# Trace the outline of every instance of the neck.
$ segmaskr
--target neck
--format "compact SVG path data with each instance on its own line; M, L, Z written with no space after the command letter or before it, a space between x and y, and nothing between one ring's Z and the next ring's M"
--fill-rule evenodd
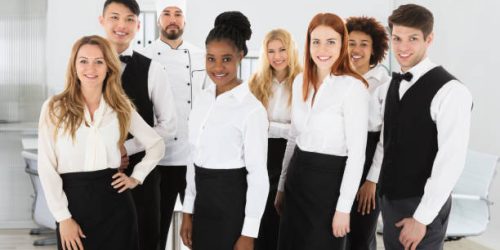
M359 74L363 75L367 73L370 69L370 65L364 65L360 67L356 67L356 71L357 70Z
M91 112L92 113L99 106L100 98L101 100L102 90L99 88L82 88L82 94L84 98L85 103Z
M228 91L229 91L240 84L241 84L242 81L240 79L236 79L230 83L226 84L222 86L216 85L216 97Z
M113 44L112 45L115 49L116 51L119 55L123 53L126 49L127 50L130 45L130 44L125 45Z
M160 40L169 45L172 49L176 49L181 45L183 41L181 37L177 38L179 39L173 40L167 39L166 37L162 36L161 35Z
M317 69L318 81L318 88L324 80L330 73L330 69Z
M281 82L286 79L287 74L287 70L285 68L284 70L278 71L274 71L274 77L278 80L276 81Z

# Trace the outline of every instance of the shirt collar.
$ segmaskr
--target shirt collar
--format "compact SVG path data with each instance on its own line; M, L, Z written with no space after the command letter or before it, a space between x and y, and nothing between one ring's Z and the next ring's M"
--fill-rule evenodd
M101 95L98 108L95 110L94 115L94 121L93 125L94 127L98 127L103 117L106 112L108 106L105 101L103 97L103 95ZM87 124L92 124L92 120L90 116L90 112L87 106L88 105L84 105L84 117Z
M381 65L377 65L364 74L363 77L368 80L372 78L378 80L376 81L381 81L388 75L388 71L385 67Z
M239 102L242 102L243 100L249 92L249 90L248 83L244 81L237 86L219 96L219 97L224 96L226 96L231 97L235 99ZM211 95L215 97L216 85L212 82L210 80L210 84L206 87L204 91L208 92Z
M120 55L125 56L132 56L133 54L133 50L131 46L129 46L126 50L121 53Z
M413 76L411 82L415 82L422 76L426 73L433 68L437 66L436 64L431 61L427 56L426 58L421 61L413 67L407 71L410 72Z
M167 43L163 41L159 38L157 40L157 44L158 44L160 49L165 50L185 50L184 45L184 39L181 43L177 48L173 48Z

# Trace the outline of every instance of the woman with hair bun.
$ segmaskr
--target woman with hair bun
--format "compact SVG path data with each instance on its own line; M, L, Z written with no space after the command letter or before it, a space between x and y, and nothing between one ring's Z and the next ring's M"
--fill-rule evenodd
M221 13L216 19L214 26L206 38L206 71L213 83L206 87L195 102L189 118L189 141L191 149L190 163L187 172L187 184L183 208L184 215L181 230L181 237L185 245L193 249L222 250L244 249L253 250L254 240L258 235L261 218L265 207L269 185L266 166L267 154L268 120L266 110L256 97L250 92L248 84L237 78L237 71L242 59L248 52L246 42L251 36L250 22L242 13L235 11Z

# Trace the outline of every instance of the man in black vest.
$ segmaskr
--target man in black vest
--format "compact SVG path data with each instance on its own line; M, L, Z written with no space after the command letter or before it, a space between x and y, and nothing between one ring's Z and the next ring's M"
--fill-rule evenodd
M163 66L132 50L131 43L140 26L139 17L140 12L139 6L135 0L107 0L104 4L103 13L98 20L105 30L107 38L120 56L122 63L122 85L127 95L131 99L142 118L162 136L164 140L169 140L175 136L177 122L173 95L168 82L166 71ZM147 177L142 184L132 191L137 214L140 250L158 250L160 241L160 178L159 173L156 168ZM130 135L122 150L122 154L130 156L129 167L124 170L127 174L131 173L134 167L144 156L144 149L141 143Z
M374 157L372 179L379 179L382 211L384 226L384 244L386 249L442 249L444 241L451 204L450 194L463 169L468 145L472 100L470 93L464 85L442 67L435 64L427 58L426 52L433 40L433 14L422 6L409 4L398 7L387 20L391 30L392 50L401 68L401 73L394 73L391 82L380 87L376 96L382 105L381 112L383 124L383 132Z

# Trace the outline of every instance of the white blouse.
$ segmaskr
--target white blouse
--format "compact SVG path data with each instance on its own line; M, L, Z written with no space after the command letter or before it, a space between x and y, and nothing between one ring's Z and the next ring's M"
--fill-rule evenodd
M371 96L369 106L369 121L368 130L372 132L376 132L381 131L382 121L379 114L384 111L381 110L382 106L381 102L377 96L378 92L375 90L383 84L390 82L391 78L389 76L387 69L383 66L379 64L364 74L363 76L367 81L369 86L368 89Z
M270 122L269 133L269 138L281 138L288 139L288 135L290 127L291 119L291 105L288 104L289 98L291 93L288 91L284 82L280 82L274 77L272 84L272 92L273 94L269 100L269 103L267 108L268 116Z
M211 169L233 169L245 167L248 172L247 177L248 188L246 198L245 217L241 235L257 238L261 219L265 207L269 186L267 168L267 155L268 123L266 110L260 102L253 96L248 87L247 83L243 83L238 86L216 97L214 84L212 84L202 92L195 102L189 121L189 141L191 149L191 161L187 169L187 184L183 208L184 213L193 213L196 194L194 164L201 167Z
M120 135L117 115L106 103L102 97L99 106L94 113L94 121L92 122L88 108L85 105L84 114L84 121L75 133L75 140L67 133L60 129L57 135L54 134L55 125L51 122L49 115L48 100L42 106L39 124L38 147L38 170L42 187L44 188L48 206L54 217L59 222L72 216L68 208L68 200L62 188L62 180L59 174L78 172L87 172L119 167L121 162L121 156L118 143ZM163 156L165 147L162 139L139 115L136 111L132 111L129 132L146 147L146 154L142 161L136 165L131 176L142 183L145 178ZM85 126L85 121L89 126Z
M368 121L368 108L369 94L364 84L359 80L349 76L337 76L333 75L327 76L319 88L313 104L312 99L314 92L312 85L307 100L303 102L302 87L302 73L295 80L293 85L292 116L290 138L287 144L281 177L278 189L283 192L288 167L296 143L300 150L340 156L348 156L343 177L336 209L342 212L349 213L356 194L359 183L362 173L365 156Z

